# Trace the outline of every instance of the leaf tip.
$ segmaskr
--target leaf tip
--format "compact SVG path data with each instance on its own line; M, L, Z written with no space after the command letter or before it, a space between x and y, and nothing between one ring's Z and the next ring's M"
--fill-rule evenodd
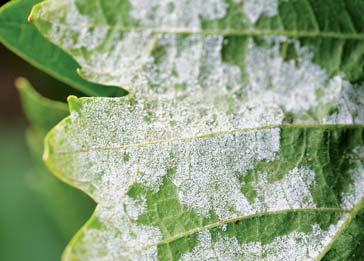
M67 98L67 99L69 106L70 113L71 112L80 112L80 111L82 104L79 98L73 95L72 95Z

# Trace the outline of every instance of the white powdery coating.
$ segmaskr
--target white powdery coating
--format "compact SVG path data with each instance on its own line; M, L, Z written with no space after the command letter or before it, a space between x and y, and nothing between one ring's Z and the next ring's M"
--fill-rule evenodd
M354 124L352 123L363 124L364 122L364 85L358 86L353 85L346 81L340 76L336 76L331 79L329 85L325 91L323 97L324 103L331 104L337 108L334 113L326 116L323 120L324 123L333 124Z
M182 260L188 261L199 260L228 260L271 261L294 260L316 260L324 249L333 239L335 235L345 221L345 216L334 225L330 225L327 231L321 229L318 224L312 225L312 232L307 234L302 232L292 232L287 235L276 237L271 243L263 244L260 242L251 242L240 244L235 237L223 236L219 234L216 241L212 240L211 235L207 230L199 233L198 238L199 242L192 252L183 255Z
M158 260L157 248L157 244L162 238L161 231L156 227L136 224L133 220L145 211L143 203L134 201L133 199L126 197L125 200L111 206L106 206L99 204L96 210L95 215L96 219L102 224L102 228L96 229L87 229L81 238L78 246L73 253L73 257L80 260L100 261L119 260ZM155 245L146 248L147 245Z
M111 46L109 51L94 51L91 56L75 55L77 61L82 66L81 73L85 77L104 84L118 86L133 89L135 84L144 86L147 83L144 79L140 80L138 75L143 72L143 67L154 62L150 54L151 49L154 43L152 34L148 32L130 32L125 33L114 33Z
M132 0L130 15L139 21L144 28L167 27L172 31L167 34L154 34L147 30L140 32L125 32L111 28L111 25L99 25L91 18L80 14L73 0L51 1L44 3L40 15L41 19L48 20L51 24L50 39L70 52L82 66L81 74L87 79L103 84L120 86L135 91L138 99L177 99L191 105L202 104L203 108L227 103L238 104L239 110L243 107L258 107L262 105L266 108L281 106L284 112L290 112L296 116L318 110L320 114L307 121L325 123L364 123L363 93L346 81L339 75L331 79L324 69L312 62L312 52L307 48L301 47L297 41L278 37L265 38L271 47L259 47L251 40L247 49L246 68L224 61L222 55L223 45L235 44L220 35L182 35L174 33L176 25L200 28L201 19L214 20L223 18L227 11L227 5L223 0L197 1L154 1ZM252 16L262 13L274 15L277 5L276 1L257 1L244 1L244 6ZM279 52L282 41L294 43L298 57L297 61L285 61ZM334 109L321 112L329 105ZM92 50L85 53L84 47Z
M349 156L349 163L352 164L352 168L349 171L351 177L353 181L349 188L349 191L342 194L342 207L346 209L351 209L361 201L364 200L364 146L360 146L355 148Z
M335 112L326 111L317 116L319 123L332 124L345 124L364 123L364 92L359 92L361 86L354 86L344 79L342 75L337 75L331 78L327 74L325 70L318 65L312 62L313 56L311 51L305 47L301 47L297 41L287 40L293 44L298 55L298 61L291 60L285 62L280 53L280 42L288 41L283 38L267 38L268 43L272 45L270 48L264 47L258 47L250 40L247 61L247 70L249 81L246 92L248 102L254 104L260 103L280 105L284 110L298 116L312 110L329 107L336 108Z
M171 177L172 182L176 185L181 202L195 209L198 214L207 215L211 211L215 211L221 219L228 218L238 215L251 214L256 211L248 203L245 197L240 191L240 184L237 173L241 175L246 171L254 167L254 163L263 160L275 160L280 147L280 129L263 130L221 135L214 137L205 137L182 141L169 141L147 145L139 144L131 145L110 150L97 149L71 154L61 154L59 161L67 161L63 168L69 178L74 180L83 188L90 193L97 202L103 202L111 206L119 204L123 199L130 186L136 182L157 192L162 184L162 178L167 174L167 170L174 169L176 173Z
M248 170L254 167L254 163L261 160L268 160L266 161L275 160L280 147L280 133L279 129L272 129L237 135L229 135L225 137L211 138L196 144L186 145L181 144L181 149L177 155L179 159L176 169L176 173L172 178L172 182L176 185L180 202L192 208L199 214L207 216L213 211L222 220L235 217L241 215L248 215L256 212L241 191L240 181L238 177Z
M100 45L107 35L109 28L106 26L101 26L94 27L92 21L89 17L81 15L75 3L75 0L66 0L62 1L54 1L46 5L41 11L39 15L41 19L52 21L52 25L48 35L51 41L70 51L82 48L89 50L94 49Z
M161 29L165 28L169 29L172 28L180 28L192 30L199 30L201 27L201 18L207 20L216 20L224 17L228 6L225 0L212 0L208 1L204 0L193 0L195 1L187 0L129 0L132 7L131 16L134 19L140 21L143 26Z
M223 155L231 155L234 146L229 145L230 153L222 150L224 152L221 157L216 157L210 161L208 165L197 157L187 157L191 161L186 163L186 165L180 164L183 169L177 168L177 173L173 176L172 181L177 187L178 191L179 199L182 203L194 209L199 214L207 216L213 211L222 220L272 211L278 211L291 209L316 208L310 190L314 186L315 180L315 173L307 168L296 168L292 170L281 180L270 183L268 181L268 174L264 173L258 173L257 182L253 185L257 195L256 200L251 204L246 197L241 191L242 186L238 179L240 175L244 175L246 170L250 169L257 158L261 160L274 160L274 153L265 147L266 152L262 156L254 155L256 148L251 148L258 145L259 142L249 141L244 145L240 146L240 153L234 153L235 159L228 161L230 165L226 165L226 159Z
M205 96L204 99L211 100L222 95L230 95L242 87L241 71L238 66L223 62L221 52L223 45L223 36L202 36L198 35L180 36L174 34L152 35L147 32L128 32L115 39L115 44L110 52L95 52L89 57L75 56L82 66L84 73L95 81L126 87L136 92L139 98L155 96L172 98L185 97L188 93L193 92L195 97ZM156 56L151 54L152 48L158 48L163 53Z
M245 13L252 23L254 23L263 15L270 17L276 16L278 13L278 0L243 0L243 8ZM239 0L235 0L236 2Z
M300 48L298 44L296 46L297 51L301 54L300 65L298 66L296 60L284 61L280 53L280 47L279 42L274 44L271 48L261 47L257 47L251 40L247 62L247 71L249 76L248 95L250 100L259 100L269 104L278 104L283 107L287 111L294 113L299 113L304 112L318 105L317 91L325 88L327 79L326 72L320 66L316 65L311 62L311 55L307 48Z
M258 200L254 204L254 209L259 209L272 211L276 211L288 209L317 208L312 197L310 190L315 184L315 173L306 167L292 169L282 180L274 182L268 182L269 174L267 173L258 173L258 180L255 185Z
M279 125L283 119L283 115L280 109L276 107L267 108L260 106L245 108L236 106L232 112L227 108L217 108L211 105L186 103L173 100L137 100L132 105L128 97L123 98L113 98L83 99L81 112L71 112L71 126L67 126L67 138L63 137L64 131L57 132L55 139L60 141L60 146L56 147L58 152L77 151L86 149L91 150L98 148L117 148L137 144L145 144L175 140L189 140L197 137L214 134L219 135L229 132L238 132L242 129L256 128L264 126L270 126Z
M101 131L98 122L108 120L112 122L115 115L102 114L103 110L85 112L88 108L86 102L81 112L82 118L73 113L75 133L81 136L70 137L66 141L62 142L68 150L71 144L80 152L71 154L68 158L65 153L60 160L67 162L63 167L68 176L76 181L92 195L97 202L107 202L111 205L117 204L125 195L129 187L136 182L157 192L162 184L163 178L171 168L176 171L170 178L176 187L180 202L195 210L197 214L208 216L213 211L221 220L273 210L280 210L298 208L315 208L309 189L314 185L314 173L307 168L296 168L292 170L281 180L269 184L267 173L258 173L257 181L254 187L257 192L257 200L250 204L242 192L239 176L245 175L246 171L254 168L254 164L263 160L268 161L277 160L280 147L280 130L276 128L247 131L239 131L235 133L223 132L211 136L187 137L183 140L172 140L173 136L167 132L178 132L178 129L168 129L165 125L162 134L167 136L152 137L155 139L144 136L144 143L138 139L138 133L125 133L121 136L112 136L113 130L129 126L132 122L139 123L132 117L124 116L120 126L107 125L107 129ZM83 140L82 136L89 137L88 150L78 143ZM89 129L84 127L93 119L97 122ZM81 119L88 115L94 115L85 122ZM149 130L142 130L142 134L149 135ZM131 139L120 144L124 139ZM92 185L91 189L87 185Z

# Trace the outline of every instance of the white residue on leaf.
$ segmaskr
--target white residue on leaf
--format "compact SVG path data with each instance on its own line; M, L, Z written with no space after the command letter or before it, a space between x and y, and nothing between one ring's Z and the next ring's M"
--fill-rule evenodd
M166 28L168 29L173 28L180 28L192 30L199 30L201 27L201 19L210 20L215 20L223 18L226 14L226 10L229 5L223 0L193 0L195 1L187 0L131 0L130 3L132 7L131 16L134 19L141 22L142 26L161 29Z
M51 21L51 27L48 33L50 40L56 44L61 46L67 50L71 51L83 48L87 50L92 50L99 46L105 39L109 30L109 26L94 26L93 21L87 16L81 15L75 3L75 0L65 0L63 1L51 1L42 8L39 15L41 19Z
M93 18L81 14L73 0L44 2L40 17L51 23L50 39L70 52L82 66L81 74L89 80L103 84L120 86L135 91L138 99L157 99L161 98L182 100L196 104L204 103L203 108L209 108L218 104L238 104L238 111L243 107L265 107L280 106L284 112L292 113L296 116L305 115L307 121L325 123L357 123L364 122L363 95L340 75L331 78L323 68L313 62L313 54L309 47L301 47L297 40L291 40L284 37L260 37L268 43L263 47L250 40L248 45L243 41L239 42L240 48L236 52L236 64L226 61L223 56L223 48L236 48L237 43L221 35L203 35L195 34L183 35L175 33L176 27L191 27L201 29L201 19L213 21L227 16L228 5L224 0L196 1L183 0L179 1L172 0L158 1L132 0L130 16L141 23L143 28L151 28L151 30L128 32L121 30L115 30L109 24L101 25L96 23ZM242 2L244 9L254 20L263 13L271 17L276 14L278 6L277 1L253 1L247 0ZM294 60L284 60L280 52L283 43L293 44L298 57ZM165 34L151 33L155 27L166 27L170 32Z
M353 85L349 82L345 80L340 76L334 76L330 81L322 96L323 102L333 109L331 113L325 113L323 121L324 123L333 124L354 124L352 123L363 124L364 122L364 85Z
M212 239L210 232L206 231L199 233L198 238L199 243L191 252L183 255L181 259L187 261L214 260L238 260L261 261L303 260L312 261L318 257L324 249L333 239L335 235L345 221L345 215L334 225L330 225L328 229L323 231L318 224L312 225L312 231L308 233L295 231L285 235L274 238L272 242L264 244L260 242L253 242L241 243L234 237L218 234L216 240Z
M250 100L258 100L270 104L278 104L283 107L287 111L294 113L299 113L307 111L318 106L317 91L325 88L327 79L325 71L318 65L313 64L311 61L312 56L307 48L301 48L296 42L296 49L299 54L299 61L291 60L285 62L280 53L280 39L269 48L265 47L258 47L250 40L247 62L247 72L249 76L249 83L247 87L247 93Z
M99 228L88 228L85 233L81 238L79 244L82 244L73 252L73 257L79 260L101 261L118 260L158 260L157 243L163 238L160 229L156 227L138 224L134 222L135 218L144 212L144 204L136 202L132 199L127 197L124 202L120 201L112 206L108 205L99 204L95 213L95 218L103 225ZM136 216L129 217L131 213ZM148 245L153 246L143 248Z
M250 20L253 23L257 22L259 18L263 15L270 17L276 16L278 13L278 0L243 0L243 8L246 15ZM241 1L239 0L235 0L235 2Z
M206 136L210 131L208 123L200 120L204 118L191 118L189 122L176 122L166 127L164 114L156 116L146 125L153 128L142 129L145 115L134 107L127 109L134 113L125 113L125 107L121 106L119 114L108 114L107 106L112 106L108 99L98 99L99 105L95 107L95 103L84 103L81 113L82 117L74 121L72 126L78 131L71 132L76 136L61 143L68 149L72 146L79 152L66 159L69 163L63 167L73 180L84 181L81 185L92 184L93 190L89 191L98 202L108 202L112 205L122 200L129 187L136 182L157 192L162 184L163 178L171 168L176 172L169 177L176 187L180 202L195 210L197 214L207 216L214 211L221 220L229 218L275 210L315 207L309 190L314 184L314 173L306 167L292 169L281 181L268 182L269 173L257 173L257 181L253 186L258 198L250 203L242 191L239 177L244 176L248 170L252 170L257 162L279 160L280 140L280 130L276 128L230 133L221 132L217 135ZM224 127L233 129L230 121L217 121L212 125L221 130ZM90 138L88 145L92 148L82 152L82 146L78 142L83 140L82 135ZM184 139L176 140L172 139L177 131ZM196 128L184 133L186 125ZM84 127L93 121L94 123L90 129ZM105 121L111 122L107 126L99 123ZM130 128L133 132L119 132ZM161 113L171 114L162 109ZM126 145L120 147L120 142Z
M353 180L352 181L347 192L342 193L342 207L346 209L351 209L361 201L364 200L364 146L357 146L349 155L348 162L349 160L350 168L348 172L350 176L349 178Z
M344 79L343 75L337 75L331 78L323 68L312 62L313 58L313 54L309 48L300 46L299 42L282 38L268 38L267 42L272 47L259 47L252 41L250 41L247 62L247 72L249 80L245 90L247 99L250 103L256 104L258 103L279 105L286 112L292 113L297 117L296 121L300 121L300 116L308 113L311 111L317 111L316 119L310 120L328 124L341 124L364 123L364 92L357 91L362 87L358 86L354 86ZM285 61L280 53L281 43L283 42L293 44L298 57L297 60L291 60Z
M179 199L182 203L192 208L199 214L207 216L213 211L221 219L233 218L239 215L246 215L254 213L255 209L250 205L247 199L241 191L239 176L244 174L247 170L254 167L254 163L260 160L266 160L268 161L276 159L280 146L280 133L279 129L271 129L251 133L232 135L228 135L224 137L212 137L207 140L199 141L189 144L181 144L181 148L176 154L179 160L177 160L176 174L172 176L172 181L177 187Z
M310 189L314 187L315 183L315 173L306 167L305 167L291 169L288 174L281 180L273 182L269 182L269 173L259 173L257 182L254 186L257 194L257 200L253 206L257 209L263 208L261 209L272 211L277 211L287 209L317 208L311 194Z

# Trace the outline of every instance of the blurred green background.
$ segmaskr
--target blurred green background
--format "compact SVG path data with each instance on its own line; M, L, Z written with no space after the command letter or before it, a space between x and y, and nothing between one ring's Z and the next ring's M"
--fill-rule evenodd
M37 90L40 93L46 97L57 100L65 101L67 96L71 94L82 96L82 94L55 80L27 63L13 54L0 44L0 86L1 90L0 99L0 198L1 202L0 215L0 261L32 260L37 261L48 260L59 260L65 246L74 234L91 214L94 207L94 203L83 194L63 184L50 175L46 170L39 167L40 155L36 155L38 162L38 167L34 160L34 155L31 154L25 138L26 130L28 125L21 107L19 95L14 85L15 79L21 76L27 78ZM75 198L75 204L71 206L70 201ZM82 204L79 208L76 204ZM40 176L39 172L43 172Z

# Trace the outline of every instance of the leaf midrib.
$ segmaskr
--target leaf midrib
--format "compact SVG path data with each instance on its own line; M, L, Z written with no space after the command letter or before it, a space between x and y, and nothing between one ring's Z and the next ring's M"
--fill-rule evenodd
M343 128L364 128L364 124L314 124L283 124L281 125L268 125L260 127L252 128L242 128L226 131L217 131L190 137L170 139L150 141L148 142L134 143L124 144L119 146L111 147L92 147L78 150L58 152L53 151L52 154L65 155L81 153L86 153L92 151L109 151L123 149L133 147L145 147L153 145L168 143L187 142L191 142L197 140L203 140L215 137L227 135L231 135L248 132L255 131L265 130L278 128L279 129L286 129L293 128L291 129L310 128L332 129ZM69 120L68 116L65 120ZM46 142L47 145L50 142Z
M150 248L161 245L168 244L182 238L187 237L202 231L211 229L222 226L226 224L234 223L236 222L240 222L244 220L260 217L272 215L287 214L293 212L330 212L343 213L350 216L349 223L354 217L352 215L353 210L347 210L340 208L302 208L300 209L290 209L274 211L271 211L249 215L239 216L234 218L222 220L200 227L195 228L187 231L162 240L157 243L145 245L139 248L134 249L134 251L128 252L128 256L130 254L137 253Z

